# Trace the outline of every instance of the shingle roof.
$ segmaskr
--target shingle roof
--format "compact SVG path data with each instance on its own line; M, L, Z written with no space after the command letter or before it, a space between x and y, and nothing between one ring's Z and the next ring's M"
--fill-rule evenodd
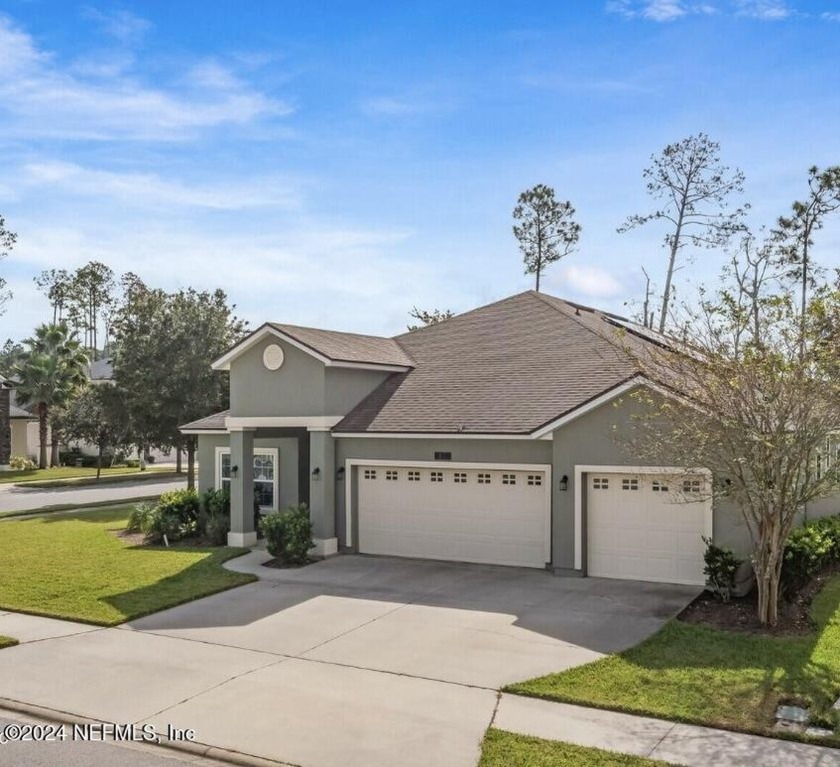
M272 327L290 336L305 346L334 361L376 364L382 365L412 367L414 363L395 339L275 323L269 323Z
M183 425L178 428L181 430L225 430L225 420L231 411L226 410L205 417Z
M392 375L333 428L335 432L382 432L527 434L638 375L641 369L632 356L655 343L634 332L631 324L611 315L530 290L440 323L402 335L395 339L417 365L409 372Z
M37 420L36 416L32 413L24 409L14 405L10 405L10 418L15 419Z
M113 362L111 358L101 358L90 363L88 370L89 378L94 381L103 381L112 380L114 376L113 371Z

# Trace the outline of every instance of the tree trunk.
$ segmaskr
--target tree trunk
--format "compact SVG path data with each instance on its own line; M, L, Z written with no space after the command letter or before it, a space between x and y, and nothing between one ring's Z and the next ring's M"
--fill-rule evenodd
M780 592L780 581L784 550L781 532L774 526L760 540L755 552L754 565L758 595L758 619L764 625L776 626L778 621L778 604Z
M195 435L190 435L187 439L187 485L188 489L195 489Z
M60 444L60 431L53 425L51 432L51 456L50 460L51 466L58 466L60 462L59 454Z
M97 462L97 470L96 477L97 481L100 479L102 466L103 448L103 444L101 441L98 445Z
M39 469L47 469L47 442L48 420L48 408L45 402L40 402L38 405L39 429Z
M669 261L659 321L659 332L664 333L667 320L674 269L680 241L686 203L684 194L680 208L677 225L671 245Z
M176 473L180 475L183 471L182 458L181 445L179 441L175 446L176 452Z

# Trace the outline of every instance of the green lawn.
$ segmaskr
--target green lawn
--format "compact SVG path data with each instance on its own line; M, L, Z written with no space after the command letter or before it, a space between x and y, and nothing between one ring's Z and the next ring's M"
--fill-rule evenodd
M246 549L223 548L205 549L182 547L135 547L116 537L108 531L124 528L129 510L124 506L71 514L56 514L35 519L0 522L0 608L103 625L113 625L255 580L254 576L230 572L220 565L225 561L243 553Z
M96 468L82 467L54 467L42 470L37 469L28 471L10 471L0 472L0 484L35 481L58 480L81 478L96 478ZM110 468L102 468L102 477L122 474L129 475L141 474L139 468L118 467ZM172 471L170 467L150 467L142 474Z
M782 701L799 701L809 706L816 721L835 728L840 722L840 713L831 707L840 695L840 577L835 577L822 589L812 604L812 616L818 627L809 637L777 638L735 633L673 621L644 643L624 652L577 668L510 686L507 691L550 699L732 729L768 734L773 724L776 706ZM840 736L828 741L831 745L840 745Z
M668 767L667 763L642 757L620 754L599 749L583 747L556 741L551 741L512 733L491 727L487 732L482 745L482 754L479 767Z
M7 637L0 635L0 649L13 646L19 643L14 638Z

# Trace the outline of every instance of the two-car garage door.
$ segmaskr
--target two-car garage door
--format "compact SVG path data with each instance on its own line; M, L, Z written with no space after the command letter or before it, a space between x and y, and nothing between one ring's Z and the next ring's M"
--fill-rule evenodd
M357 467L359 550L363 553L543 568L550 557L550 488L546 469L533 467L443 466L372 465Z

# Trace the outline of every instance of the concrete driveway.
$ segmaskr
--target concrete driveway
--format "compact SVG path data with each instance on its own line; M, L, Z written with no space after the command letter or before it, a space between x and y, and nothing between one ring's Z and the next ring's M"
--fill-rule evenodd
M117 629L99 629L10 614L0 616L0 633L20 637L24 644L0 652L0 697L116 722L148 722L195 728L199 742L303 766L476 765L481 738L493 715L500 685L573 666L638 642L684 606L698 590L684 587L591 579L558 578L539 571L352 556L342 556L298 570L274 570L258 567L265 553L255 552L230 564L239 569L258 568L265 580L151 616Z

